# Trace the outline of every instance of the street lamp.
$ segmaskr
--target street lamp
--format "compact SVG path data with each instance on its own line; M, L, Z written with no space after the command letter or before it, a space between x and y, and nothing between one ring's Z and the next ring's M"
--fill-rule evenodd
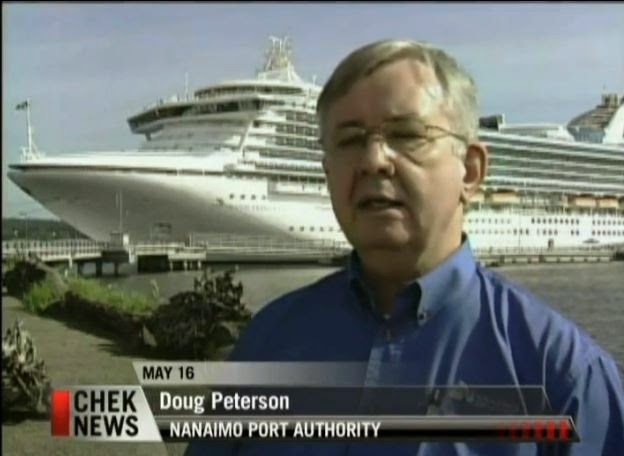
M20 212L20 214L23 219L25 227L25 240L28 241L29 239L28 227L28 223L27 212Z

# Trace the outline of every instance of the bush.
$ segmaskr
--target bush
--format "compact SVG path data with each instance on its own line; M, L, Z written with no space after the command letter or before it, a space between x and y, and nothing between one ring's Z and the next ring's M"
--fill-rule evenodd
M17 298L20 300L32 285L45 279L46 273L36 262L23 258L19 258L7 269L2 278L8 294Z
M241 283L234 283L231 271L211 275L205 270L201 277L195 279L194 290L180 293L170 298L169 304L160 306L148 321L144 331L161 354L167 354L176 358L205 360L206 359L223 359L239 338L240 332L252 316L242 299L243 287Z

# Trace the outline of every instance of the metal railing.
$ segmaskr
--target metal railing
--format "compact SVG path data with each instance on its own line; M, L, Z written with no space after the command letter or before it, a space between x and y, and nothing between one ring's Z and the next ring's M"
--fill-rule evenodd
M221 234L208 234L194 233L190 235L189 246L196 246L204 248L208 251L242 251L251 252L255 251L262 252L315 252L334 253L338 254L349 251L351 248L347 244L329 240L307 240L278 237L270 235L239 235L223 233Z
M2 257L7 258L23 256L35 256L44 260L48 260L56 258L79 257L96 257L100 255L105 244L89 240L62 239L50 241L26 240L12 241L2 241Z

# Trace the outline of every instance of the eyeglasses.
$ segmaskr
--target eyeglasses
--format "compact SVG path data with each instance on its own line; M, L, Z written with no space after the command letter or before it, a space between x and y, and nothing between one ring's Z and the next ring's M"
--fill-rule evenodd
M347 157L360 153L366 149L368 145L369 138L374 136L382 140L392 151L402 154L411 155L419 151L426 145L438 139L448 136L454 137L465 144L469 144L468 137L436 125L425 124L421 122L412 120L390 121L373 128L365 128L353 126L344 127L338 130L332 138L328 138L329 153L336 156ZM429 134L430 130L436 130L441 133L437 135Z

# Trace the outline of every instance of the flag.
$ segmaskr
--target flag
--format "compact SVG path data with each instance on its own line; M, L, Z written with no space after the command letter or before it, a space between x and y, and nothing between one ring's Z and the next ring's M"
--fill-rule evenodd
M26 109L29 105L29 101L27 100L16 105L16 110L21 110Z

